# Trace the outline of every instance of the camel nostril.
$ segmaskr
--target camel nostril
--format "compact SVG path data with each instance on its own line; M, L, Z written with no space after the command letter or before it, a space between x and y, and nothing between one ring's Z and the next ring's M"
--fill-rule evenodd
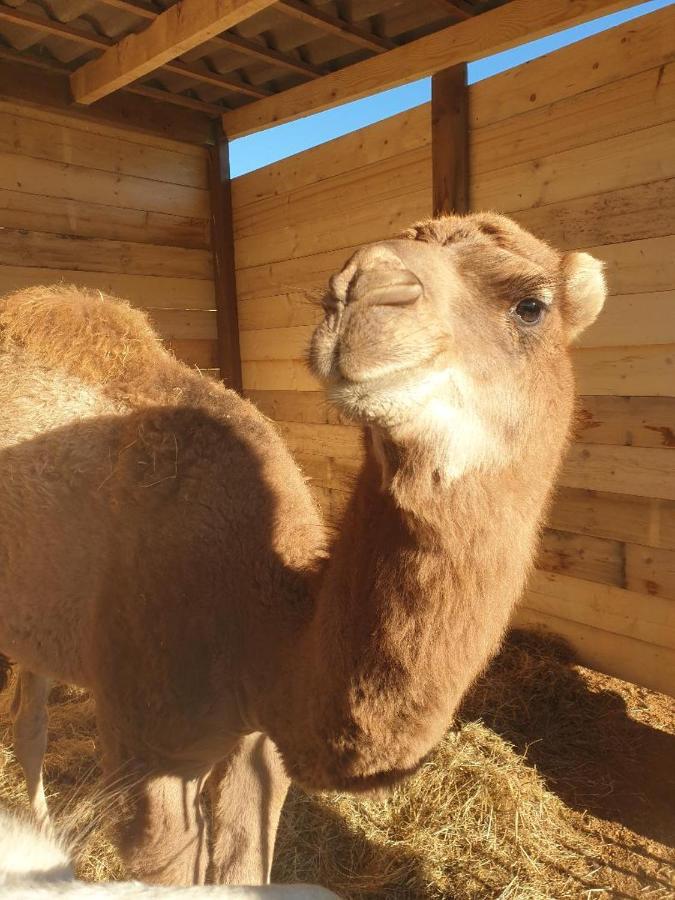
M418 278L408 269L369 269L362 272L354 279L349 289L349 302L361 302L367 305L401 306L414 304L422 295L423 291L422 285Z

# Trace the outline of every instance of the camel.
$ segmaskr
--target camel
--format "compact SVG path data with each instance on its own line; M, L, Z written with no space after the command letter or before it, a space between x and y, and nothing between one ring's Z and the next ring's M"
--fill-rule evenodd
M31 288L4 298L1 311L0 416L0 650L20 667L14 724L16 746L37 816L47 814L41 777L48 678L87 686L94 695L105 773L131 779L117 841L131 875L143 881L167 884L202 883L206 876L216 882L257 884L268 880L278 819L290 778L311 790L378 791L413 773L449 726L462 696L496 651L531 567L537 537L569 434L575 396L568 345L600 313L606 292L601 263L584 253L561 254L505 217L486 213L424 221L396 238L361 247L330 281L323 318L312 338L309 364L342 414L363 426L365 458L337 538L330 548L305 480L272 424L248 400L177 361L162 346L143 313L125 303L71 287ZM211 799L210 859L199 795L205 785Z

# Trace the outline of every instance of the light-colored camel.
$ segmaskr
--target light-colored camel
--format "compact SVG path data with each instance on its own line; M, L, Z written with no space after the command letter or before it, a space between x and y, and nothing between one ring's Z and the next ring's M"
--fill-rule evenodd
M322 888L309 885L261 886L237 886L161 887L133 882L107 882L87 883L77 880L74 876L67 840L58 837L49 830L39 830L34 824L10 815L0 808L0 894L4 900L101 900L338 900L337 895Z
M250 403L171 358L141 315L122 303L66 287L21 291L3 301L0 389L0 650L22 667L15 720L16 745L37 811L45 811L40 776L44 743L46 679L51 676L92 689L108 777L134 776L119 845L134 876L171 884L203 881L207 855L198 793L206 779L213 809L211 875L216 881L259 882L268 878L278 817L290 777L311 789L367 790L391 784L415 769L445 731L464 692L496 650L530 567L540 524L566 443L574 404L568 344L599 313L606 292L600 264L584 253L559 254L503 217L485 214L423 222L400 238L365 247L332 280L312 346L310 364L343 414L365 425L365 460L338 538L327 555L321 521L301 474L271 424Z

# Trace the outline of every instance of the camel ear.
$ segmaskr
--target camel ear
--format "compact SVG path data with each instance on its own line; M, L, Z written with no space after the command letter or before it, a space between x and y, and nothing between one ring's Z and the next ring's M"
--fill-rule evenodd
M563 302L563 315L567 328L569 341L573 340L595 321L602 309L607 295L607 287L603 272L604 264L587 253L574 252L566 255L562 260Z

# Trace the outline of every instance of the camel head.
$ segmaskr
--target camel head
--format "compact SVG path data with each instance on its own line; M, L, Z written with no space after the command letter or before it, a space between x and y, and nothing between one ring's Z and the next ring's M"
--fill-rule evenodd
M505 217L488 213L426 221L411 228L400 238L361 247L331 280L324 302L325 317L314 333L309 360L314 373L325 382L330 400L349 417L388 433L397 441L434 439L445 460L442 470L452 477L479 466L503 465L518 454L520 440L549 417L571 406L573 389L565 347L600 313L606 293L601 263L585 253L560 254Z

